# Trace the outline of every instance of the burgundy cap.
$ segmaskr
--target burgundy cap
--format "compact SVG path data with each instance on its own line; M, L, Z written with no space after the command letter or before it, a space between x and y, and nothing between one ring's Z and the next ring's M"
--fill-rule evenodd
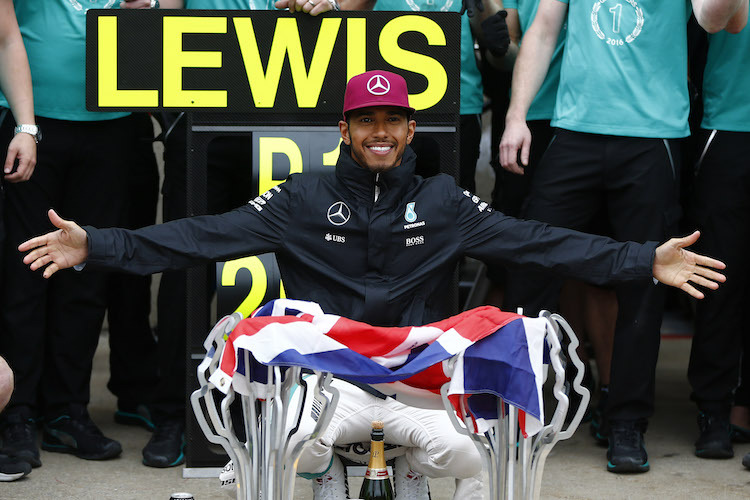
M394 73L378 70L374 70L357 75L351 78L348 83L345 91L343 112L345 116L350 111L367 107L380 106L393 106L407 109L411 114L416 110L409 105L406 82L403 77Z

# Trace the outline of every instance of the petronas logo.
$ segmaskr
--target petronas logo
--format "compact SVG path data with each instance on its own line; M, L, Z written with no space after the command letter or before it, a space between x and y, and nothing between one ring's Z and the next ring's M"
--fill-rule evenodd
M416 221L417 219L417 215L414 209L415 207L415 202L411 202L407 204L404 217L407 222L412 223Z

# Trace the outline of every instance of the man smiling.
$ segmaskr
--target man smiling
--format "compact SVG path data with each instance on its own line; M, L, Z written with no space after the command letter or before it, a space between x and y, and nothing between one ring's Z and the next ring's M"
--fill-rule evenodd
M427 179L414 175L415 155L409 146L416 128L404 79L386 71L371 71L351 78L344 97L344 120L339 122L343 142L334 174L318 175L297 174L236 210L220 215L193 217L136 230L82 228L50 211L49 218L59 230L30 240L19 246L32 270L42 269L46 279L58 270L84 264L145 274L193 266L199 263L275 251L288 296L318 302L324 311L380 326L422 325L445 318L451 310L447 301L456 263L464 255L502 264L542 269L599 283L657 279L701 299L703 295L693 284L713 289L725 278L711 268L722 269L723 263L683 249L697 240L698 233L662 244L622 242L504 216L472 194L459 188L450 176L440 175ZM369 435L371 416L384 421L389 442L407 447L405 458L397 460L395 482L400 498L427 499L425 476L474 477L481 469L480 456L469 438L455 432L444 411L409 408L366 387L362 390L341 381L343 395L327 431L304 452L298 470L319 475L314 484L315 498L346 498L342 467L331 447L352 443L350 436ZM482 498L478 481L458 483L454 499Z
M351 149L351 156L359 165L366 166L372 172L378 173L389 170L400 165L407 144L412 142L417 122L410 119L415 110L408 105L408 95L405 81L401 78L388 77L384 72L370 72L353 78L354 84L347 88L343 110L345 121L338 122L343 140ZM366 85L356 85L358 79ZM405 124L407 136L403 137Z

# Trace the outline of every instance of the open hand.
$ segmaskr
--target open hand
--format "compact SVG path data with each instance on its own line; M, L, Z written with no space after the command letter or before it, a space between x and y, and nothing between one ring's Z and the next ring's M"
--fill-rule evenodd
M660 282L680 289L698 299L704 298L704 294L692 285L696 284L709 289L717 289L721 283L727 280L725 276L713 269L723 270L726 266L723 262L685 250L697 241L700 235L698 230L690 235L683 238L673 238L657 248L653 265L653 276Z
M48 278L58 270L72 267L84 263L88 256L88 238L86 232L74 222L61 219L54 210L50 208L48 215L51 222L59 229L41 236L33 238L19 245L18 250L22 252L31 251L24 257L23 261L33 271L45 266L43 277Z

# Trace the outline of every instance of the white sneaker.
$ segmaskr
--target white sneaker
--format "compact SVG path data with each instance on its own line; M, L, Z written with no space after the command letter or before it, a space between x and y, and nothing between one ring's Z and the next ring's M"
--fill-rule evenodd
M396 498L400 500L429 500L428 478L423 475L411 470L404 455L395 459L394 476L394 485Z
M348 499L348 485L345 470L343 464L339 458L334 455L331 466L326 472L319 477L312 480L313 496L313 500L344 500Z

